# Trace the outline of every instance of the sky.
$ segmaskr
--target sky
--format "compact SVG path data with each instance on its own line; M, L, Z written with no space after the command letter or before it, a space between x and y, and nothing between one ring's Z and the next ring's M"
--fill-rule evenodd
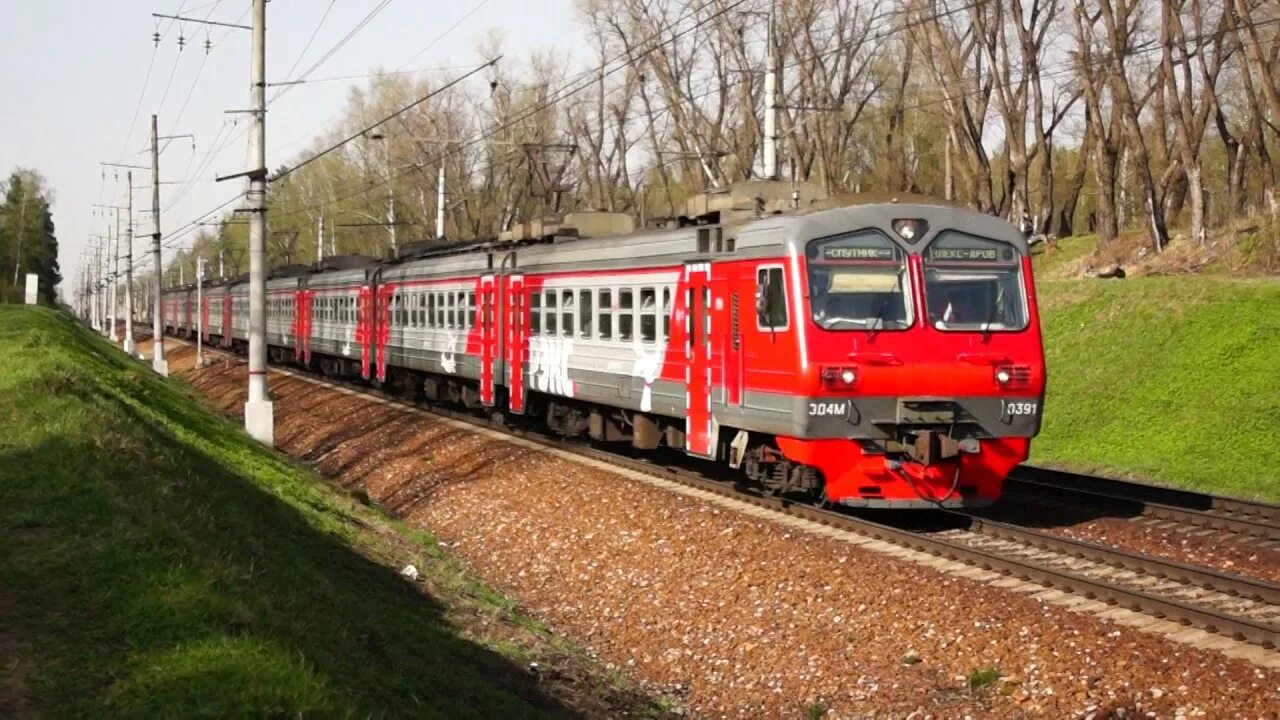
M54 195L53 212L67 297L93 234L104 234L115 222L114 211L93 209L93 204L125 205L125 172L101 167L100 162L149 165L150 115L157 114L160 135L194 134L194 140L174 139L161 154L160 173L161 186L161 231L175 231L243 190L243 182L214 183L214 177L244 171L247 154L246 118L225 113L249 105L250 32L152 18L152 12L249 25L251 0L0 0L0 174L6 177L15 167L34 168L46 178ZM563 52L583 37L570 0L270 0L267 9L267 81L282 81L297 62L294 78L322 58L379 6L385 7L307 77L323 80L384 71L478 65L477 44L493 30L502 35L507 61L517 61L533 50L554 47ZM267 167L278 167L297 156L320 130L338 119L351 85L368 81L353 79L295 85L269 106L267 122ZM149 172L134 172L135 223L141 236L151 233L150 220L136 211L150 206ZM135 256L150 247L148 241L135 240ZM214 47L205 53L206 38Z

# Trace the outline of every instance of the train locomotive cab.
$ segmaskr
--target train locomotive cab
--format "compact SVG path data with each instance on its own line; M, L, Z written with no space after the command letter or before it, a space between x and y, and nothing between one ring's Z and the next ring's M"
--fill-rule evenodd
M818 213L797 224L787 241L799 294L791 299L801 326L799 382L804 394L792 405L796 436L776 436L777 448L790 463L819 470L826 500L851 506L878 507L983 506L996 501L1007 473L1028 457L1030 440L1039 431L1045 380L1044 360L1027 242L1014 226L989 216L937 205L881 203ZM765 278L757 292L758 311L767 316L773 304L786 301Z

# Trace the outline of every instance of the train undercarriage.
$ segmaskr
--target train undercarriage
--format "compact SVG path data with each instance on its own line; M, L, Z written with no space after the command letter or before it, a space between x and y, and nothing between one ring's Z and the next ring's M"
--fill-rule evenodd
M957 440L941 430L918 428L902 432L898 441L876 444L849 439L797 439L721 427L716 452L709 460L766 495L785 496L818 504L833 502L853 507L969 507L989 505L999 496L1004 477L1025 455L1026 439L1004 438L976 441ZM631 411L529 391L525 414L518 415L502 410L508 405L504 387L497 387L490 417L512 427L536 425L560 437L623 444L644 452L665 448L681 453L685 452L685 419ZM407 401L479 413L486 411L476 380L390 366L385 381L367 381L373 387ZM364 381L361 361L312 352L309 364L297 360L293 349L270 344L267 354L272 365L290 365L341 381ZM247 355L247 343L235 339L228 346L220 335L210 335L206 344ZM169 330L178 337L194 337L189 332Z

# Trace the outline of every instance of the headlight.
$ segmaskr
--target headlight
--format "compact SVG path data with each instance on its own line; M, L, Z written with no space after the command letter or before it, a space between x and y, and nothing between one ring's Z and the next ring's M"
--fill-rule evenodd
M822 367L820 375L823 386L832 389L846 389L856 384L858 378L856 370L851 367L829 367Z
M1012 378L1010 372L1003 368L996 371L995 378L999 384L1008 384Z

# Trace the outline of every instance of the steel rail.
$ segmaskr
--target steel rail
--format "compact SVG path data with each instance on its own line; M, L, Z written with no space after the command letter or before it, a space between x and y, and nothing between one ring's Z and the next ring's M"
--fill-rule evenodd
M1121 504L1135 506L1142 515L1201 527L1280 541L1280 506L1134 482L1028 466L1018 466L1006 482L1005 489L1035 495L1051 494L1079 505L1081 499L1112 505Z
M711 479L687 469L631 458L523 428L517 428L469 413L434 406L425 407L363 384L317 377L308 372L290 368L281 370L306 382L364 395L419 412L509 434L546 447L615 465L790 516L840 529L914 550L1110 604L1272 649L1280 645L1280 632L1270 624L1196 606L1184 601L1042 565L1022 559L909 530L905 530L841 512L743 490L730 482ZM223 348L213 350L224 354L239 357ZM1118 556L1122 551L1106 550Z
M1023 543L1029 546L1185 584L1280 607L1280 586L1261 580L1137 553L1084 540L1064 537L956 511L945 511L950 515L964 518L970 523L969 530L1001 539Z

